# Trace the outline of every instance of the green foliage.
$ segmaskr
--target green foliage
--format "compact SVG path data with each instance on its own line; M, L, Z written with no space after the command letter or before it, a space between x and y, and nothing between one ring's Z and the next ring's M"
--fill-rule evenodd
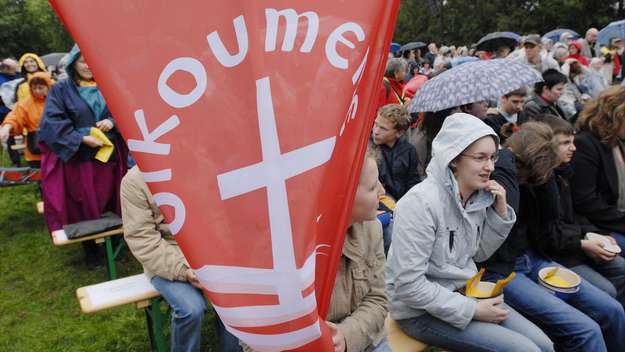
M543 34L555 28L569 28L583 35L588 28L593 27L602 28L610 22L624 18L622 0L618 2L621 8L615 6L616 1L576 0L494 0L486 1L464 0L402 0L394 41L402 43L413 41L435 42L453 45L469 45L478 41L482 36L495 31L512 31L520 34L537 33Z
M11 56L17 58L26 52L32 52L42 55L52 52L68 52L74 42L46 0L0 0L0 44L0 57L7 57Z

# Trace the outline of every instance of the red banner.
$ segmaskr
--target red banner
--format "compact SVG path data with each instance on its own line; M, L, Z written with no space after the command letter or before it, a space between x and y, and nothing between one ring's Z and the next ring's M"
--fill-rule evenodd
M53 6L77 41L136 160L183 251L228 330L259 351L303 350L310 351L332 351L323 320L328 308L362 160L376 108L374 96L379 89L399 2L347 0L186 1L182 3L140 0L50 0Z

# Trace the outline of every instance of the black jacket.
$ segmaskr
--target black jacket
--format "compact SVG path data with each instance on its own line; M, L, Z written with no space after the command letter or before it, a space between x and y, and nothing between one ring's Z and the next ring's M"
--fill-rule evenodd
M557 231L551 235L551 240L547 249L549 254L560 264L570 267L582 264L588 259L586 255L581 248L581 241L587 232L600 232L597 228L584 217L575 213L572 199L570 181L573 174L572 166L568 164L558 168L555 173L555 179L558 187L559 203L559 219Z
M604 231L625 234L625 214L617 209L618 193L618 177L611 148L601 143L598 137L589 131L582 131L576 138L575 142L577 149L571 162L574 172L571 182L571 187L574 206L576 212L584 216L597 227Z
M557 187L554 177L543 185L519 185L520 197L519 210L517 214L517 221L507 238L499 249L486 262L481 264L490 271L506 275L512 272L517 258L525 249L531 249L540 256L550 259L549 252L550 243L554 240L552 235L556 230L558 222L558 204Z
M512 130L508 131L504 134L502 134L502 127L510 122L500 113L499 112L495 114L488 114L486 119L482 120L495 131L498 135L500 139L500 143L504 144L506 140L512 133ZM527 119L524 116L523 110L517 114L517 124L522 122Z
M378 161L379 179L385 189L387 194L391 195L395 200L399 200L410 188L421 181L417 171L418 163L415 147L407 141L405 137L401 137L391 149L384 145L378 146L381 155Z
M535 94L533 94L530 100L525 103L523 112L525 116L523 120L519 120L519 123L523 123L527 119L533 119L537 116L543 114L551 114L565 119L565 115L563 111L555 104L550 104L546 102L543 98Z

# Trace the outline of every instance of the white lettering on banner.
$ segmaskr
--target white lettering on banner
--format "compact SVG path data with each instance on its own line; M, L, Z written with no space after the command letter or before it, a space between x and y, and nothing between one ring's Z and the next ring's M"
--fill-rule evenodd
M152 172L141 172L142 175L145 182L164 182L168 181L172 179L172 170L170 169L163 169L165 170L161 170Z
M354 33L359 42L365 41L365 34L361 26L353 22L348 22L337 27L330 35L326 43L325 49L326 55L331 65L337 68L344 70L348 68L349 61L338 54L337 47L339 42L354 50L355 46L351 41L344 37L344 33L350 32Z
M342 136L349 121L355 119L358 109L359 97L356 92L357 92L357 87L354 91L350 105L348 109L347 115L341 127L339 132L339 136ZM367 50L361 63L354 75L352 77L352 81L355 86L358 86L362 77L368 58L369 48Z
M302 292L313 284L315 272L315 253L310 254L302 268L297 269L293 239L293 233L286 184L287 180L320 166L330 160L336 143L336 136L281 154L269 78L263 78L256 81L258 119L260 134L262 161L258 163L218 175L217 180L222 201L247 194L260 189L266 189L273 264L273 269L263 269L206 265L196 271L199 279L205 288L212 292L239 294L277 294L280 304L268 306L253 306L228 308L215 305L215 308L230 331L258 351L279 351L295 348L320 337L320 328L318 320L303 329L275 335L265 335L253 334L237 330L231 326L250 327L259 327L280 324L306 316L316 309L316 302L314 290L304 297Z
M161 155L168 155L170 152L170 144L159 143L155 142L158 138L177 127L180 123L180 121L176 115L173 115L151 132L148 129L143 110L137 110L135 113L135 119L142 135L143 140L128 139L128 147L130 151Z
M161 97L169 106L176 108L185 108L195 103L205 92L207 84L207 74L201 62L193 58L186 57L182 57L172 60L162 71L158 81L158 90ZM190 73L194 78L196 82L195 88L189 94L180 94L169 87L166 81L177 71L184 71Z
M239 51L236 55L232 55L228 52L218 34L216 30L207 36L207 40L210 47L218 61L225 67L230 68L239 65L245 58L249 48L247 27L246 26L244 16L242 15L233 20Z
M286 22L284 37L282 47L282 51L289 52L293 50L299 25L299 20L304 16L307 20L307 30L305 40L300 49L301 53L309 53L312 49L319 31L319 18L317 14L311 11L305 12L300 15L293 9L287 9L279 11L275 9L265 9L267 28L266 32L265 49L266 52L272 52L276 50L276 45L280 18L283 17Z
M175 218L168 225L172 235L176 235L179 232L183 225L186 217L186 212L185 207L182 201L179 197L174 194L166 192L162 192L160 193L156 193L153 197L155 202L159 207L164 206L172 206L175 210Z

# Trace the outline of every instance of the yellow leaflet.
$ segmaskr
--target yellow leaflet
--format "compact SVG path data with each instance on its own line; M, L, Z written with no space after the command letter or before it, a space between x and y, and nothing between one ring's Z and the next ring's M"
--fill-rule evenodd
M103 146L99 148L98 152L96 153L95 158L100 161L105 163L109 160L111 155L114 150L114 146L112 143L100 129L92 127L90 131L90 135L95 138L99 140L103 143Z

